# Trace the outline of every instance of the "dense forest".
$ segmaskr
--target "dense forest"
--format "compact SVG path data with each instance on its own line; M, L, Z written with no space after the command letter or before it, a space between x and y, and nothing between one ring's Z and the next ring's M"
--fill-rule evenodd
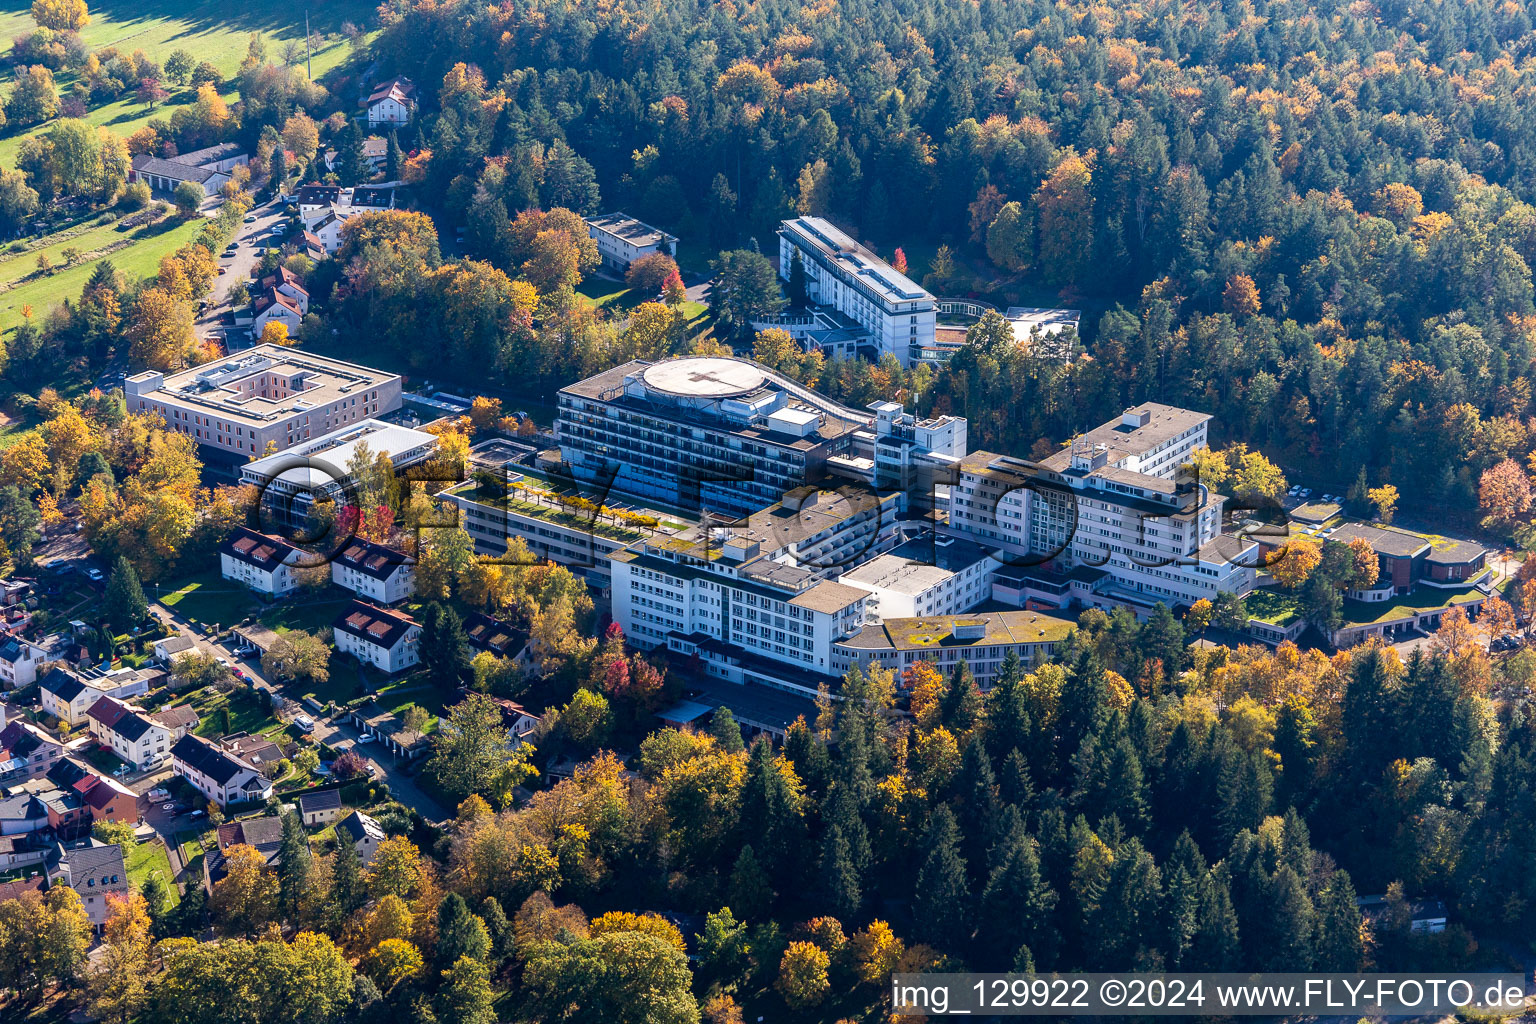
M969 351L929 381L862 364L829 364L823 384L848 396L913 384L923 405L968 413L976 443L1027 451L1042 437L1059 443L1106 407L1151 398L1212 411L1225 435L1309 468L1342 489L1366 466L1371 483L1390 481L1421 505L1475 507L1480 473L1505 459L1529 454L1534 317L1529 262L1536 248L1530 90L1531 20L1523 3L1025 3L829 2L806 4L385 3L376 51L385 62L441 89L405 142L423 147L427 194L444 196L450 217L473 226L528 207L622 208L678 231L687 246L713 251L768 240L777 219L797 211L828 214L888 255L901 245L934 290L1083 305L1089 359L1065 365L1016 352Z

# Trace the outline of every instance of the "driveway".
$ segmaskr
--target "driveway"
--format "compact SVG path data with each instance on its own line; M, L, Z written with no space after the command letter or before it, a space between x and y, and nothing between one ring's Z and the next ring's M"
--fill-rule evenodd
M391 797L433 821L441 821L450 813L420 789L401 767L394 764L387 750L378 743L360 743L358 730L349 725L328 720L305 709L316 722L316 728L311 734L316 740L341 749L354 749L375 767L375 780L389 783ZM258 691L299 699L299 695L286 692L262 675L259 659L243 660L234 655L228 646L208 639L191 628L171 610L153 603L150 610L171 630L189 638L199 650L225 658L240 668Z
M229 291L236 282L250 283L250 276L268 245L264 237L270 229L286 219L287 208L275 199L253 209L248 215L256 218L252 223L243 223L234 241L236 248L233 258L225 258L222 253L218 255L218 265L226 271L218 277L209 298L209 308L197 319L197 330L204 335L215 333L222 336L223 332L220 321L224 314L231 311L228 302Z

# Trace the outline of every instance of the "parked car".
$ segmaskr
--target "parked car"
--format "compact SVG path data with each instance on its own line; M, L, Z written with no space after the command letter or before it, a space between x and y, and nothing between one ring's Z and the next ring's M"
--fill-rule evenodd
M1312 489L1308 488L1303 488L1300 492L1299 496L1302 498L1307 499L1311 497L1313 493Z
M145 795L148 800L153 803L159 803L170 799L170 793L168 789L162 788L156 788L148 791Z
M309 733L315 729L315 721L306 714L300 714L294 718L294 723L302 732Z
M91 568L86 571L87 577L91 580L97 582L101 581L106 577L102 570L95 568Z
M188 815L189 820L199 820L208 816L208 812L203 809L197 809L191 811Z
M127 764L123 764L114 769L112 773L114 777L120 778L132 773L134 766Z

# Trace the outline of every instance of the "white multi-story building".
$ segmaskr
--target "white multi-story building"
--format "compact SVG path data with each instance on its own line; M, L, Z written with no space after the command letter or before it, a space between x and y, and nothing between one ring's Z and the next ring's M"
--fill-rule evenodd
M934 296L825 219L807 216L781 222L779 274L788 281L797 256L804 270L806 301L830 307L868 329L878 354L894 354L903 366L910 366L923 350L934 348L936 309Z
M356 479L352 466L360 460L370 462L384 454L397 472L427 460L436 451L437 435L375 419L367 419L297 444L281 452L252 460L240 468L240 480L257 491L265 513L289 524L302 523L315 500L324 497L342 506L353 503Z
M842 583L871 592L871 610L882 619L954 615L966 611L990 599L992 574L1002 563L974 542L951 536L927 537L913 539L848 571L839 578Z
M586 219L590 237L596 241L600 258L603 265L620 274L625 273L633 262L645 256L661 252L671 255L676 253L677 237L653 227L623 213L616 212Z
M370 127L406 125L417 106L416 88L411 80L400 75L379 85L363 102Z
M645 648L662 647L699 658L707 673L734 682L756 681L771 686L813 694L818 683L833 678L832 644L856 633L866 623L870 592L835 581L842 569L891 547L897 539L898 500L895 494L860 502L834 492L804 488L732 527L704 526L673 536L651 538L614 553L610 558L613 615L632 643Z
M256 767L236 756L190 733L177 741L170 751L174 773L184 778L208 799L223 807L233 804L266 801L273 793L272 783Z
M419 645L420 625L407 615L374 606L361 601L353 601L333 622L334 641L337 651L350 654L392 675L405 670L419 663Z
M1226 499L1179 471L1206 442L1210 415L1148 402L1076 439L1071 446L1037 464L988 452L973 453L960 463L959 478L951 490L948 529L995 549L1006 563L1063 572L1082 567L1103 571L1093 588L1097 603L1130 605L1143 613L1156 603L1185 605L1226 592L1244 595L1253 587L1258 544L1239 536L1222 534L1222 510Z
M293 569L303 563L304 552L278 538L262 534L245 527L238 527L220 546L222 577L241 583L259 593L274 597L282 596L292 591L299 583Z
M380 604L395 604L414 593L414 559L389 547L360 538L352 538L331 561L332 582Z
M154 720L154 716L112 697L101 697L87 712L89 732L102 747L109 749L121 759L141 770L157 768L167 760L173 739L172 730Z
M965 452L965 421L954 417L919 422L898 412L862 412L841 405L760 364L738 358L687 357L652 363L636 360L561 389L556 434L565 465L578 482L696 511L709 509L747 514L772 504L797 487L822 480L832 472L876 481L873 447L883 428L896 447L885 469L929 459L948 462ZM895 438L898 431L909 431L911 437ZM930 451L923 440L942 446Z
M257 345L232 357L175 372L145 371L127 379L125 389L129 412L155 412L173 429L193 437L206 450L231 456L243 462L272 451L283 451L306 440L398 409L401 404L401 376L276 345Z
M27 686L36 681L38 669L46 658L46 653L41 647L13 634L0 635L0 689L9 690Z

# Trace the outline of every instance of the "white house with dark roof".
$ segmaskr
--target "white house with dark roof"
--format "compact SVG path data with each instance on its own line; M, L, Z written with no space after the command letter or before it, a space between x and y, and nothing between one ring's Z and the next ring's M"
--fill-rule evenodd
M380 604L390 605L414 594L414 560L402 552L356 536L333 559L331 565L332 582Z
M46 653L42 648L21 637L7 634L0 638L0 689L10 690L31 685L37 679L38 669L46 658Z
M112 697L101 697L87 712L89 731L99 744L142 771L160 767L167 760L173 739L171 730L156 721L147 713Z
M275 597L290 593L297 585L297 580L291 568L304 557L299 550L281 539L260 533L245 527L239 527L219 546L223 578L235 580L260 593Z
M123 846L90 838L70 843L57 844L47 875L50 885L58 884L67 885L79 894L85 911L94 929L99 933L111 910L107 898L110 893L125 897L131 892Z
M150 680L163 674L138 671L119 671L100 676L80 676L56 666L47 672L39 680L41 703L45 712L74 727L84 723L91 707L103 696L125 699L147 693Z
M408 122L417 105L416 87L409 78L398 76L380 84L361 104L366 110L369 126L390 125L402 125Z
M335 830L338 840L346 838L351 840L363 865L368 866L387 835L377 821L362 812L355 811L337 823Z
M416 665L419 661L418 639L421 631L420 625L409 616L355 600L333 622L334 641L337 651L350 654L391 674L398 673Z
M259 770L247 762L194 735L186 735L171 748L172 769L209 799L223 808L231 804L265 801L273 794L272 784Z
M301 794L298 800L302 823L311 827L322 826L338 819L343 808L339 790L329 789Z
M129 177L131 181L147 183L151 188L170 193L184 182L190 182L202 189L205 197L216 194L225 182L231 180L230 174L210 167L200 167L170 159L165 159L145 154L133 156Z

